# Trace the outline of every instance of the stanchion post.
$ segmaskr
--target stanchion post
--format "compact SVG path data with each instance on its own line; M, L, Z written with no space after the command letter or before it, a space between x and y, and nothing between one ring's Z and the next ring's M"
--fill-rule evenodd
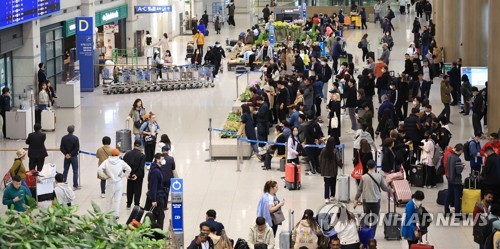
M241 150L242 140L241 142L240 137L238 137L237 140L237 172L241 172L241 165L242 157Z
M209 152L209 159L205 160L207 162L212 162L216 160L214 158L213 160L212 149L212 134L213 130L212 125L212 118L209 118L209 126L208 130L209 134L209 148L207 149Z
M250 84L249 79L250 70L246 72L247 80L247 86L251 85Z
M240 77L236 76L236 99L240 98L239 97L239 78Z
M80 187L82 186L81 181L81 165L82 167L81 162L81 154L79 151L78 156L78 186Z

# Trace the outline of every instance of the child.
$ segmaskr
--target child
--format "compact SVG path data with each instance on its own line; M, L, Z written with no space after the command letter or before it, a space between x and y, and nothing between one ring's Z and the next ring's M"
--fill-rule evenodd
M59 205L64 205L71 206L72 201L74 201L75 197L75 195L71 187L65 182L64 183L64 178L62 174L61 173L57 173L55 177L56 182L56 186L54 190L55 198L54 203L56 199Z

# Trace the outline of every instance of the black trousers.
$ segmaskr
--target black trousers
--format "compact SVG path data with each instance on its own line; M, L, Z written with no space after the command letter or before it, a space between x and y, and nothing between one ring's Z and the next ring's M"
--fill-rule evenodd
M259 122L258 124L257 122L257 139L260 141L268 141L268 132L269 128L268 123L263 123ZM259 147L263 147L267 144L263 143L258 143Z
M406 6L400 6L400 13L401 15L406 14Z
M135 180L130 180L130 178L127 182L127 206L131 206L133 200L135 206L139 206L142 193L142 190L143 178L139 178Z
M456 104L460 102L461 102L461 95L460 84L456 84L452 85L453 89L452 92L453 102L451 103Z
M3 123L2 129L3 135L3 137L6 138L6 122L5 117L6 115L4 111L3 111L1 112L0 113L1 117L2 115Z
M483 116L482 114L473 112L472 117L472 126L473 124L474 133L479 132L483 133L482 132L482 127L481 120Z
M363 47L361 48L363 53L362 58L362 59L364 63L365 59L367 59L366 57L368 52L369 52L367 47Z
M203 45L198 45L197 43L197 48L199 52L199 55L203 57L203 49L204 45L202 44Z
M41 171L43 167L45 159L45 157L30 157L29 160L29 170L34 170L36 165L36 171Z
M268 24L269 19L268 15L267 17L263 17L263 18L266 24L267 22Z
M371 203L367 202L363 202L363 212L365 216L363 217L362 224L364 224L372 228L376 231L377 225L379 221L380 205L380 201L378 202L373 202Z
M444 107L440 115L438 116L445 116L448 122L450 122L450 114L451 116L450 104L448 103L443 103L444 105Z
M321 115L321 110L322 98L317 97L315 100L315 101L316 117L320 117Z
M219 63L215 63L214 65L213 76L214 77L219 73L221 64L220 65L220 61Z
M235 26L234 16L232 16L230 15L227 21L228 23L228 25L232 25Z
M146 162L152 162L154 157L155 151L156 143L148 144L144 142L144 151L146 158Z
M320 153L319 148L310 147L306 147L305 150L307 154L310 161L311 167L311 172L315 173L320 171L319 154Z
M336 177L324 177L324 199L327 199L331 197L335 197L336 191Z
M278 122L280 122L286 120L286 115L287 107L284 105L283 109L279 109L279 106L277 107L278 111Z
M426 21L429 21L431 18L431 13L433 12L425 12Z
M362 24L362 29L368 29L367 26L366 21L367 20L362 18L361 20Z
M425 186L436 186L436 168L433 166L426 166L425 169Z
M163 229L165 216L164 209L167 204L164 201L164 197L162 196L158 196L157 199L157 205L152 211L152 212L155 217L156 221L155 221L160 228ZM146 199L146 203L143 209L148 211L151 210L152 206L152 202L148 195Z

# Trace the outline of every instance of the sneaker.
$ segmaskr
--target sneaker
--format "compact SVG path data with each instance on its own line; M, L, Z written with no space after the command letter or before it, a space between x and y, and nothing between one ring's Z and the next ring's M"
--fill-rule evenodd
M330 202L336 202L336 198L332 196L331 198L330 196Z
M304 174L309 175L314 175L314 173L310 171L308 171Z
M105 194L103 192L101 195L101 198L105 198Z
M325 199L325 204L329 204L330 202L330 200L329 199Z
M126 208L128 210L132 209L131 208L131 205L127 205Z
M76 191L81 189L81 187L79 186L75 187L74 186L73 190Z

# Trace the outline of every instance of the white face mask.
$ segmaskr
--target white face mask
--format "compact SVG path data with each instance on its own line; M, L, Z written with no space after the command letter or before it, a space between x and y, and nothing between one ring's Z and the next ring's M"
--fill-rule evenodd
M426 115L430 115L432 113L430 112L425 112Z
M298 135L298 131L293 131L293 135L296 136Z
M165 165L166 164L166 160L164 159L163 159L160 161L161 165Z
M417 102L415 101L413 101L413 105L416 106L417 104Z
M384 73L387 71L384 69L382 69L381 72Z
M422 205L422 201L420 201L414 200L416 206L418 207Z

